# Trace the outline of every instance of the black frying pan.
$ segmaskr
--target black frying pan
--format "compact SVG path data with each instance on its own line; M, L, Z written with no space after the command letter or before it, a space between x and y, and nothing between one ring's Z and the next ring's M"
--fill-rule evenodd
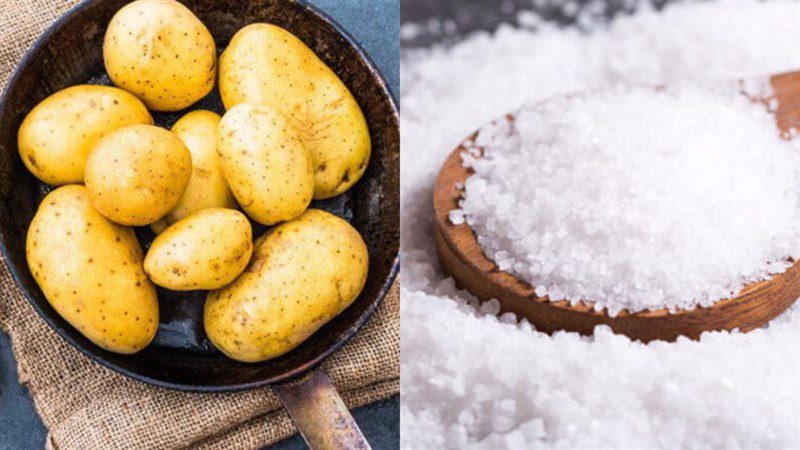
M27 229L41 199L51 188L30 175L19 158L16 144L17 130L24 116L42 99L62 88L81 83L110 84L102 64L102 42L105 29L113 14L129 0L87 0L63 16L44 33L21 62L0 100L0 243L8 266L18 284L41 317L67 341L95 361L128 377L166 388L190 391L215 392L232 391L284 383L276 390L307 438L315 430L304 430L301 416L310 399L324 391L335 395L326 376L311 371L356 333L380 304L398 272L399 224L399 123L397 107L375 65L353 39L330 18L302 1L260 0L181 0L207 25L221 51L236 31L252 22L270 22L286 28L302 40L337 73L353 93L366 116L373 143L373 156L363 178L348 192L336 198L314 202L313 207L325 209L350 221L365 239L370 253L369 278L359 298L346 310L294 350L277 359L257 364L238 363L222 355L208 342L201 323L205 292L177 292L159 289L160 321L157 335L151 345L136 355L121 355L105 351L89 341L54 311L33 279L25 259L25 240ZM216 90L190 109L202 108L225 113ZM172 113L154 113L155 123L168 128L187 111ZM154 237L148 228L139 228L136 234L145 250ZM328 413L348 415L338 397L329 404ZM260 235L266 228L254 224L254 236ZM316 430L332 435L321 421ZM298 376L310 374L305 383L297 383ZM310 409L315 421L326 419Z

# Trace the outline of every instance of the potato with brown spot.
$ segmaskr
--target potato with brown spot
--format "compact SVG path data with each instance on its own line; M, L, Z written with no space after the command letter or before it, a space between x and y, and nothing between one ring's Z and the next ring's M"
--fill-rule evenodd
M63 89L48 97L33 108L24 119L18 133L18 148L22 161L31 173L43 182L54 185L83 182L87 157L98 140L112 131L132 124L152 124L152 117L143 103L126 91L112 87L93 85L80 85Z
M296 130L282 114L274 108L264 105L240 104L228 111L223 117L219 126L220 134L218 148L222 171L238 203L251 218L260 223L269 225L295 218L304 212L312 200L314 187L314 179L310 155L301 142Z
M211 207L236 208L236 203L222 172L217 149L220 116L212 112L203 110L196 110L185 115L174 124L172 131L188 148L192 156L192 172L189 183L183 195L174 209L163 218L151 226L154 232L159 233L168 226L198 211Z
M205 290L216 289L226 285L235 279L245 268L249 262L253 247L251 226L245 215L233 209L217 208L208 208L193 214L171 225L152 242L144 262L144 270L154 283L172 290Z
M310 209L296 219L273 228L255 242L253 256L247 269L232 284L208 294L204 312L205 330L212 343L230 358L245 362L258 362L278 357L294 349L326 323L347 308L356 298L363 288L366 281L368 266L368 250L358 231L341 218L321 210Z
M220 58L219 83L220 94L225 107L229 109L241 103L265 104L277 109L298 129L301 140L311 154L315 175L314 199L323 199L341 194L354 185L364 173L370 158L371 142L366 120L353 95L332 70L303 42L285 29L272 24L256 23L243 28L236 33Z
M34 278L49 302L59 315L95 344L109 351L126 354L138 352L148 345L156 334L158 322L158 304L155 288L146 277L142 265L142 251L132 229L115 224L104 217L91 205L87 189L79 185L68 185L54 190L44 198L29 227L26 245L27 261Z
M137 0L121 8L114 16L109 24L104 38L103 53L106 70L114 84L138 96L149 108L159 111L177 111L188 107L207 95L213 88L216 76L217 63L215 42L208 29L188 8L174 0Z
M167 130L152 125L133 125L112 132L99 141L87 160L85 180L93 205L106 217L119 224L136 226L147 225L159 220L175 207L182 196L190 179L192 168L192 155L181 140Z

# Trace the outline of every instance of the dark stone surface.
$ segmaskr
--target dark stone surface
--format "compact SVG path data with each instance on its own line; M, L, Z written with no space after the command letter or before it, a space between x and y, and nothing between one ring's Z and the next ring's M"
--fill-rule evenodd
M19 384L16 365L11 349L11 344L8 337L5 333L0 332L0 450L16 450L39 449L43 448L45 440L45 430L36 412L25 388Z
M383 73L391 90L396 96L399 91L399 43L397 38L399 29L399 0L310 0L342 25L363 47ZM15 362L11 353L8 337L0 332L0 450L11 449L38 449L44 446L45 431L33 407L26 391L18 382ZM399 440L399 397L358 409L353 413L375 449L397 448ZM285 449L306 448L298 435L278 444L276 448Z

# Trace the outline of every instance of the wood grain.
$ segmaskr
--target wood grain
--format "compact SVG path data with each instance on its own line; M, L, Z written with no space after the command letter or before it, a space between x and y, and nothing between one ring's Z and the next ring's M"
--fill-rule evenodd
M795 262L787 271L768 280L748 285L736 297L719 301L709 307L670 313L666 310L637 312L632 314L624 311L612 318L604 311L596 312L590 305L583 303L573 306L566 301L551 301L546 297L537 297L533 286L501 270L483 253L472 230L467 224L453 225L449 219L449 212L457 207L463 190L458 188L473 172L462 166L460 154L466 149L461 144L447 159L439 174L434 191L435 227L435 243L443 271L454 278L458 286L472 293L482 300L497 299L500 303L502 312L513 312L520 318L527 318L538 330L550 333L560 330L574 331L590 335L596 325L607 324L616 332L644 342L655 340L673 341L682 335L696 340L703 331L738 329L745 332L762 326L792 305L800 296L800 262ZM800 128L800 71L770 77L774 96L752 100L767 104L775 97L779 103L775 113L777 126L783 134L794 128Z

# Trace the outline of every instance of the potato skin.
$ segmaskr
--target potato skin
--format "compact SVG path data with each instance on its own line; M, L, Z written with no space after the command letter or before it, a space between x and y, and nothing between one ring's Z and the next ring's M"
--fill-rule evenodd
M112 223L92 207L86 187L78 185L67 185L54 190L44 198L28 230L26 246L27 261L34 278L50 303L59 314L85 336L100 347L116 353L131 354L139 351L148 345L156 334L158 323L158 306L155 288L147 278L142 267L142 251L132 229Z
M59 185L83 182L86 160L95 143L106 134L124 126L135 124L153 124L152 117L143 103L126 91L113 87L94 85L80 85L67 88L52 94L33 108L24 119L18 132L18 147L21 158L28 170L41 181L53 185Z
M230 188L239 204L248 215L259 223L269 225L295 218L304 212L312 200L314 181L310 157L300 140L296 131L282 114L267 105L240 104L228 111L222 118L219 128L220 138L218 148L222 170Z
M363 288L367 277L368 257L366 245L357 231L345 221L325 211L310 209L297 219L274 227L256 241L253 256L246 270L232 284L208 294L205 306L204 321L206 332L212 343L230 358L245 362L259 362L280 356L293 349L352 303Z
M215 113L203 110L195 110L185 115L174 124L172 131L188 148L192 156L192 173L185 191L175 208L162 219L152 225L153 231L159 233L168 226L198 211L211 207L236 208L236 202L228 186L221 169L217 147L219 134L218 127L221 117Z
M315 175L314 199L323 199L338 195L350 188L362 176L370 158L371 144L367 123L359 106L346 86L303 42L289 32L275 25L259 23L247 26L237 32L220 58L219 87L222 100L227 109L244 102L270 105L286 115L298 130L302 141L311 154Z
M233 209L217 208L208 208L188 216L169 227L152 242L144 261L144 269L152 281L160 286L175 290L204 290L217 289L230 283L245 269L252 253L252 232L250 224L245 215Z
M137 0L121 8L114 16L109 24L104 38L103 53L106 70L114 84L138 96L149 108L159 111L177 111L192 105L210 92L215 82L217 66L216 49L214 40L207 28L190 10L175 0Z
M150 125L133 125L112 132L99 141L87 160L85 180L93 205L106 217L119 224L139 226L150 224L160 219L175 207L182 196L190 179L192 164L191 154L182 141L169 131Z

